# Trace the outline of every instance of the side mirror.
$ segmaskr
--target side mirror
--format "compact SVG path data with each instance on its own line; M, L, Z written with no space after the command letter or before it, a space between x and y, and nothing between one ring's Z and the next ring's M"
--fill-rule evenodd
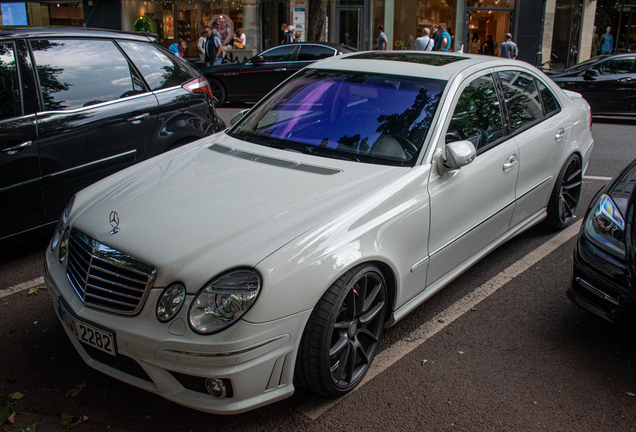
M440 174L449 171L456 170L471 163L476 158L476 150L474 145L469 141L457 141L449 143L445 147L445 158L443 154L437 159L437 167Z
M595 78L599 76L600 75L598 70L594 69L587 69L585 72L585 78Z
M255 64L259 63L263 63L264 62L264 58L261 56L257 56L253 58L252 57L251 62Z
M241 111L236 114L231 118L230 122L232 126L238 122L249 110L250 109L246 109Z

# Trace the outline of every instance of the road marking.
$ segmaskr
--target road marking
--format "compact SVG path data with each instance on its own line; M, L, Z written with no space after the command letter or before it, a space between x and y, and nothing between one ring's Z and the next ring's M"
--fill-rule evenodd
M427 322L404 339L397 342L377 355L363 381L350 394L357 390L424 343L430 338L508 283L564 244L579 232L581 221L579 221L552 238L516 262ZM322 398L313 398L298 407L298 411L311 419L315 420L346 397L346 395L340 398L326 401Z
M0 291L0 299L19 292L29 289L36 286L44 284L44 277L40 277L14 286L4 290Z
M608 181L612 180L612 177L594 176L590 176L584 175L583 178L585 180L595 180Z

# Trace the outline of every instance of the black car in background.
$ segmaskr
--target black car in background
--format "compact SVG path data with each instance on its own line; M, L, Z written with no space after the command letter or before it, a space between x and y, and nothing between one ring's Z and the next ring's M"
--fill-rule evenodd
M225 125L216 115L210 89L204 77L186 62L154 43L150 35L75 28L0 29L0 209L0 245L6 245L33 235L49 233L74 193L98 180L135 163L223 129Z
M234 102L255 102L259 100L287 78L306 66L319 60L337 55L358 51L350 47L333 43L313 42L301 42L277 46L267 50L251 58L244 63L232 64L224 64L202 68L201 71L208 80L219 105L221 105L227 101Z
M592 110L593 115L611 117L636 116L636 53L625 53L627 54L604 55L595 57L558 73L547 72L548 76L562 88L580 93L588 102Z
M573 279L567 294L570 300L576 304L610 322L618 324L636 331L636 160L634 160L612 181L600 190L590 204L581 228L574 254Z

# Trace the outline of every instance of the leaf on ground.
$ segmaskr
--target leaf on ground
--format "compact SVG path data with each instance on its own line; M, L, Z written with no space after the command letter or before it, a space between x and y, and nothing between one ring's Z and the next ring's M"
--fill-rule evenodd
M635 395L633 392L626 392L627 395L631 397L636 397L636 393Z
M445 321L445 320L440 318L439 320L438 318L438 322L440 323L444 323Z
M16 413L14 410L8 418L7 417L7 422L11 424L15 424L15 421Z
M80 384L75 386L75 388L67 391L66 396L68 397L69 395L73 397L77 397L86 386L85 382Z
M71 425L73 418L73 416L68 412L63 412L61 416L60 425L64 427L67 427Z
M36 432L36 428L37 422L34 423L26 425L21 428L20 427L20 432Z
M464 354L464 352L462 351L458 351L459 354Z
M421 365L423 365L429 361L427 359L423 359L421 363L423 364Z
M16 392L14 393L9 395L10 398L14 400L19 400L26 396L25 395L18 392Z
M43 290L46 290L47 289L45 285L39 285L41 286L36 286L29 289L27 294L30 295L39 295L39 290L45 289Z
M78 419L78 420L70 425L72 427L77 426L79 424L88 420L88 416L83 416L79 418Z

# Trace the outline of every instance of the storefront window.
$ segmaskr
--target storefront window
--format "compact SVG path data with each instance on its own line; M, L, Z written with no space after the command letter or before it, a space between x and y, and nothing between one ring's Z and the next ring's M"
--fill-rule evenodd
M0 9L0 22L3 25L12 25L47 26L49 25L62 26L82 26L84 23L84 13L81 1L60 1L55 3L45 2L3 3Z
M495 9L499 8L508 9L514 9L515 5L515 0L467 0L467 7L472 8L482 8Z
M171 45L185 39L188 45L183 57L194 60L201 57L197 47L197 43L202 34L203 28L216 20L221 21L221 34L224 44L232 45L234 35L238 29L244 27L243 18L243 0L212 0L204 1L190 0L157 2L138 0L122 0L123 29L130 31L148 30L159 35L159 44L167 48ZM258 48L249 46L249 29L245 28L245 32L248 37L248 48Z

